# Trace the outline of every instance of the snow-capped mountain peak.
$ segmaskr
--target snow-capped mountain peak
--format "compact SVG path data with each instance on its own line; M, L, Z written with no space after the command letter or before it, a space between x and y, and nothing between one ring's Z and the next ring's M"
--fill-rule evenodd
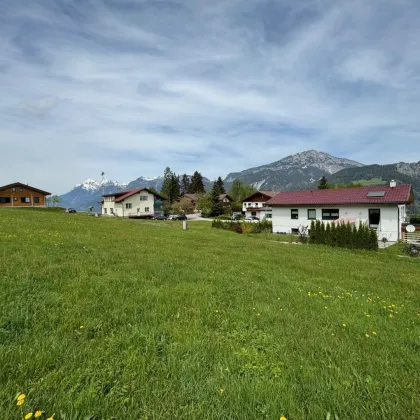
M110 180L104 179L99 181L91 179L88 179L77 185L72 189L81 188L87 191L96 191L103 187L107 187L124 188L128 185L127 184L119 182L120 181Z

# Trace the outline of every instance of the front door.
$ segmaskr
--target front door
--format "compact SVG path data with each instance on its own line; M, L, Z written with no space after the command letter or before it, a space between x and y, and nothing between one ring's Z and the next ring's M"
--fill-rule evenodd
M369 226L373 228L379 227L378 226L380 222L380 209L369 209Z

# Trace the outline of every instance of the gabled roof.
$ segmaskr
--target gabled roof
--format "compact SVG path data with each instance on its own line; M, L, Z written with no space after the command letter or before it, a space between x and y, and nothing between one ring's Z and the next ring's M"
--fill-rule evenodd
M18 182L10 184L7 185L1 186L0 187L0 191L3 190L10 188L17 187L21 187L32 190L44 195L51 195L51 193L22 183Z
M283 192L279 193L273 198L267 202L268 205L277 206L304 205L319 205L359 204L408 204L412 203L414 199L412 191L411 185L399 185L394 187L386 186L373 186L354 188L311 190L287 192Z
M278 193L270 190L260 190L262 191L257 191L242 200L242 202L247 201L253 197L258 194L261 195L265 196L268 199L275 197Z
M147 188L137 188L137 189L118 191L114 193L104 194L103 197L112 197L112 196L116 197L115 202L120 202L125 200L125 199L142 191L146 191L163 200L165 199L163 196L158 193L152 191Z
M221 202L224 198L228 198L230 201L234 201L230 195L226 193L222 194L219 195L219 199Z
M183 194L180 198L184 198L182 197L188 198L194 201L196 201L198 197L197 194L192 194L187 193Z

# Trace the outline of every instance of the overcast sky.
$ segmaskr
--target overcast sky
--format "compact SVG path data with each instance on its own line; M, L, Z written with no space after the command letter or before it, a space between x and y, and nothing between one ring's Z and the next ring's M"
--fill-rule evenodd
M128 182L140 176L160 176L167 165L178 173L197 171L210 178L274 161L303 150L314 149L366 163L385 163L420 160L420 0L189 0L179 1L139 0L0 0L0 184L21 181L57 193L63 193L86 178L100 179L100 172L105 171L108 178Z

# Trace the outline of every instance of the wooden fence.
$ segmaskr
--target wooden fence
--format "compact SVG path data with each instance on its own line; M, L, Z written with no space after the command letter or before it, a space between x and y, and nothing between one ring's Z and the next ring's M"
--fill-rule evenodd
M407 232L406 229L407 224L403 224L405 225L402 225L401 238L404 243L413 243L420 244L420 225L415 225L416 231L412 233Z

